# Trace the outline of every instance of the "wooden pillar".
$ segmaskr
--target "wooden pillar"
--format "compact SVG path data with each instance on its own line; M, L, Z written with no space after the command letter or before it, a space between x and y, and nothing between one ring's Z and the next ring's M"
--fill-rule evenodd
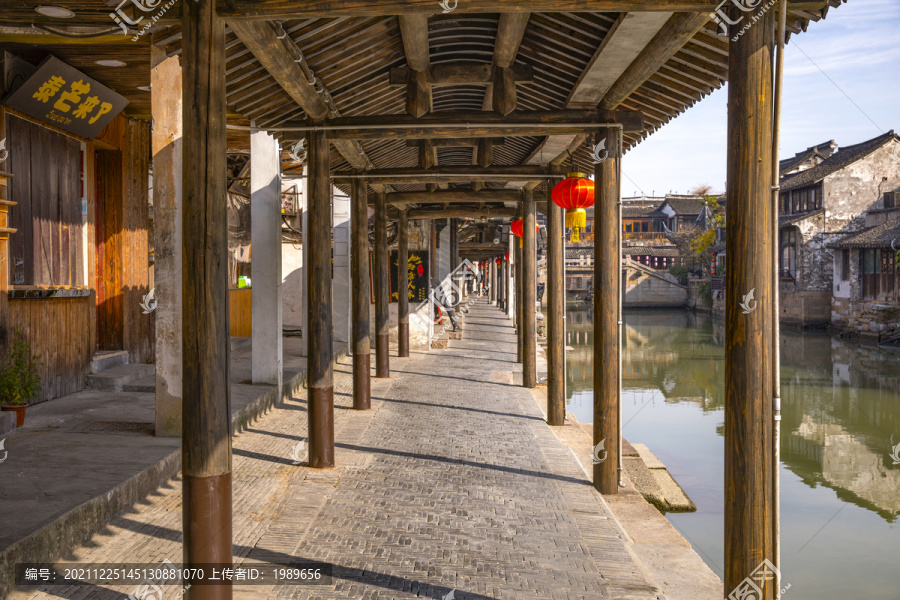
M154 189L154 294L157 300L155 315L156 351L155 362L155 435L162 437L180 437L182 433L182 228L183 209L182 190L182 70L178 57L167 57L163 49L151 44L151 109L153 124L151 137Z
M511 319L515 319L515 308L519 300L516 290L516 282L514 269L517 268L516 261L516 253L517 241L514 235L508 234L507 252L510 258L507 267L507 278L505 283L506 295L506 308L507 318Z
M547 234L548 240L547 263L547 281L546 290L548 298L546 315L547 327L548 364L548 423L552 426L563 426L565 421L565 381L566 365L564 332L565 326L565 292L563 272L564 268L564 220L563 209L556 205L551 198L552 183L548 179L546 198L548 210L547 217Z
M499 263L496 263L495 273L496 279L495 283L496 295L496 307L502 310L502 291L503 256L499 256Z
M533 388L537 385L536 364L536 240L536 209L532 189L526 189L524 193L523 212L523 244L521 253L522 257L521 318L520 328L522 332L523 346L523 385L527 388Z
M451 272L456 269L460 262L459 255L459 238L458 234L459 228L459 219L455 218L449 219L450 235L450 266Z
M183 504L183 560L186 568L200 564L218 563L227 565L232 563L232 544L231 411L229 373L228 287L226 185L225 22L215 14L215 0L199 0L182 6L183 104L183 231L190 232L183 240L183 415L182 438ZM226 600L232 597L231 584L193 586L189 592L191 600Z
M307 260L308 352L307 360L309 389L308 397L309 466L315 468L334 468L334 437L332 316L333 312L332 302L331 219L331 190L329 174L329 144L325 131L309 133L307 158L309 168L308 175L309 207L308 211L309 243L309 252Z
M375 301L376 331L376 378L390 378L389 357L389 274L388 270L389 260L387 240L387 206L385 194L382 192L377 194L375 213L374 281Z
M10 325L8 298L9 280L9 235L17 233L8 231L10 222L9 215L9 210L17 204L10 197L11 186L6 172L9 167L5 162L0 162L0 355L5 357L8 350L12 332ZM5 110L0 106L0 139L6 139L6 123ZM5 93L5 82L0 82L0 93ZM8 154L3 154L4 160L8 158Z
M370 408L371 389L370 384L371 352L369 299L368 236L367 186L364 179L354 179L351 189L351 243L352 326L353 376L353 408L359 410L366 410Z
M408 246L408 214L404 208L399 214L398 250L398 357L409 357L410 353L409 346L409 293Z
M522 324L523 294L523 278L522 259L523 251L521 238L511 235L510 237L514 250L511 254L514 260L513 281L515 288L515 304L513 308L514 312L513 318L517 336L517 363L523 363L524 343L524 334ZM522 218L522 209L520 206L519 211L519 218Z
M497 300L497 275L496 273L497 267L495 258L490 258L488 262L489 300L489 304L496 304Z
M773 9L729 43L727 189L729 204L726 241L727 247L725 349L725 585L726 595L754 572L764 560L774 562L773 520L772 397L772 306L773 296L771 269L776 243L771 202L772 138L773 97L772 93L774 22L777 13ZM774 582L768 581L759 600L772 600L777 593ZM740 23L731 27L730 37L735 36L742 27Z
M617 161L610 159L597 164L595 170L595 210L594 321L595 342L593 346L594 384L593 413L593 440L595 455L605 459L593 465L594 486L601 494L616 494L618 490L619 388L619 328L618 319L621 278L619 262L621 228L619 224L617 206L618 200ZM606 129L597 134L596 142L616 136L616 129Z

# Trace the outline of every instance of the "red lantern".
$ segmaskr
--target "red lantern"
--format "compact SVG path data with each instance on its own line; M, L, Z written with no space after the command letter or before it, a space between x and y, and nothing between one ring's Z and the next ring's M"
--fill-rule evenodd
M510 231L517 237L522 238L524 233L524 223L523 219L517 219L519 220L512 221L510 225ZM539 232L539 225L536 225L535 233ZM520 238L520 247L522 247L522 241Z
M499 268L501 265L501 258L498 257L496 260L496 264Z
M579 230L587 225L585 208L593 206L594 202L594 182L587 178L581 173L569 173L566 178L555 186L552 191L552 200L558 206L567 210L566 217L566 227L573 229L571 241L579 242Z
M509 261L509 253L506 253L505 256L505 260L508 261Z

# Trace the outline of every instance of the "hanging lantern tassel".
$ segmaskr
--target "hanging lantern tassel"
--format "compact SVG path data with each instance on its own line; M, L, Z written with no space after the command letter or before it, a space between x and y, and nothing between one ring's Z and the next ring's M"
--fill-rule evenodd
M579 231L587 226L587 222L585 209L594 205L594 182L586 178L582 173L571 173L553 188L551 196L554 203L561 208L566 209L566 227L572 229L571 242L580 242Z
M571 242L580 242L579 231L587 226L586 211L581 208L577 209L571 209L566 211L566 228L572 229Z

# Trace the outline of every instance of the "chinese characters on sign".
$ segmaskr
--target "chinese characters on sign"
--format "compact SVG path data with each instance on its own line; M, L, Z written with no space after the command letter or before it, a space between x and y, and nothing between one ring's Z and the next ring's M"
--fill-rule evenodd
M10 107L84 138L93 139L128 105L128 100L53 56L49 56L39 67L5 102Z
M428 251L410 251L408 255L408 297L411 302L420 302L427 299L428 289ZM392 250L390 260L390 302L398 302L398 286L402 278L398 276L398 252Z

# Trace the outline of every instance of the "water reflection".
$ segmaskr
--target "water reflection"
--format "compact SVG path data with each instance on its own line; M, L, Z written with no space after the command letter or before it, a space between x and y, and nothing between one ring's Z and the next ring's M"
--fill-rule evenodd
M851 344L822 332L782 331L782 514L783 566L794 596L821 600L851 597L900 599L895 563L900 549L900 466L891 459L892 444L900 444L900 354L871 347ZM626 314L623 344L623 433L629 441L646 443L667 466L698 507L697 513L666 515L721 578L724 558L723 534L724 460L724 322L685 311L643 311ZM568 315L568 408L582 423L592 420L592 314L586 310Z
M900 358L896 353L847 343L823 332L782 332L782 373L783 417L781 450L783 463L811 487L820 484L835 489L842 499L873 511L892 523L900 512L900 466L894 465L890 455L892 445L900 440L893 432L900 431ZM694 312L643 312L627 315L623 343L623 392L627 403L629 396L658 392L666 403L692 403L705 412L724 409L724 323ZM592 313L585 311L569 311L567 339L569 361L567 395L579 421L590 421L590 404L581 402L592 389ZM721 424L716 433L725 435Z

